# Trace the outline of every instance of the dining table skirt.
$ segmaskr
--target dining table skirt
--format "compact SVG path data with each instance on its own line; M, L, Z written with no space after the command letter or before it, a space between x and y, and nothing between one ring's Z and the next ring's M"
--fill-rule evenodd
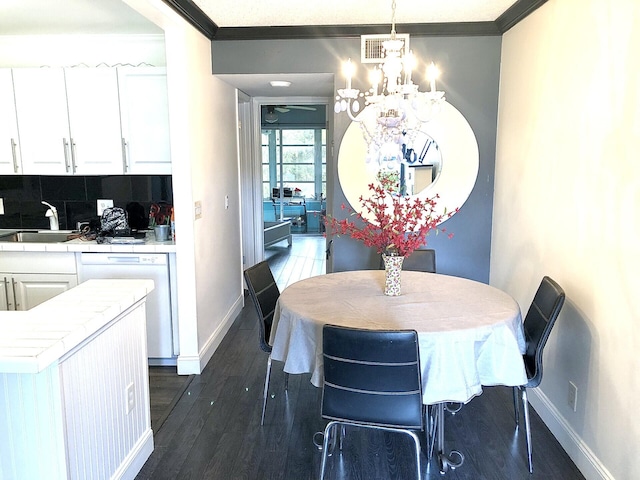
M424 404L447 402L466 403L482 392L482 386L501 385L513 386L526 384L526 377L522 357L525 347L520 308L512 297L498 289L479 282L452 276L420 272L401 271L401 296L384 296L384 270L363 270L322 275L299 281L287 287L281 294L276 307L271 335L272 359L284 362L284 371L292 374L311 373L311 384L322 387L323 368L322 351L322 329L324 324L370 329L415 330L418 334Z

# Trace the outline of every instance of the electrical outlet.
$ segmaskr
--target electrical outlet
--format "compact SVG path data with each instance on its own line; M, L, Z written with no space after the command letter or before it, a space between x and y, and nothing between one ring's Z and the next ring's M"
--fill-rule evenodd
M125 399L127 407L126 409L126 413L128 414L132 411L135 406L135 394L134 383L130 383L127 387L125 393Z
M98 199L97 202L97 216L101 216L103 212L106 208L110 208L114 206L113 200L111 199Z
M229 196L227 195L225 195L225 209L228 209L229 207Z
M573 382L569 381L568 392L568 399L567 397L569 407L575 412L577 411L577 399L578 391L577 387Z
M3 198L0 198L0 215L5 215L4 208Z
M197 219L201 218L202 214L202 205L200 201L196 201L194 205L194 211L195 219Z

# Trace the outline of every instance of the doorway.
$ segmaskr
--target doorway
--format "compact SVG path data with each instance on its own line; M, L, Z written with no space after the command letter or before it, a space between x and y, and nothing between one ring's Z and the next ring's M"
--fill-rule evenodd
M328 116L328 103L330 99L314 97L292 97L286 98L254 97L251 101L252 148L250 156L242 164L243 185L250 186L251 195L243 195L252 205L243 214L243 228L248 234L243 236L244 263L245 268L266 258L264 235L265 222L291 221L291 242L302 236L312 236L324 244L322 214L326 210L327 176L327 155L331 147L327 148L327 140L330 136ZM269 248L288 248L287 240L269 245Z
M324 225L322 219L326 209L326 166L327 146L326 109L325 105L261 105L261 156L263 216L265 222L291 222L291 234L322 234Z

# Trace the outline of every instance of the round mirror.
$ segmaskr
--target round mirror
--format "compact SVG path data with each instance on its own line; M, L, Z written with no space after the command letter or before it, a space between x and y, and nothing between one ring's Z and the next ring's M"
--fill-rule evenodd
M402 147L394 145L389 152L382 150L373 155L369 152L361 130L361 122L352 122L347 129L341 143L338 155L338 177L345 196L353 209L367 216L366 212L360 212L360 197L369 195L368 185L375 182L378 171L396 171L400 174L402 191L407 194L424 198L440 197L437 202L437 213L451 212L463 205L475 185L479 166L479 153L476 138L469 124L461 113L448 102L443 102L441 109L429 122L422 124L419 130L405 132L406 141ZM367 107L358 115L363 117L364 123L373 118L373 109Z

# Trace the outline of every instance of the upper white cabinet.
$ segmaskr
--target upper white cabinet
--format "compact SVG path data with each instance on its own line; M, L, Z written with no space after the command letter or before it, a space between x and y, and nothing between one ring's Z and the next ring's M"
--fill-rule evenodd
M81 68L64 70L60 68L18 69L13 70L18 123L20 133L23 170L23 174L113 174L122 173L122 158L117 79L115 69L95 69Z
M125 173L138 174L171 174L171 163L169 129L169 118L166 73L166 69L155 67L137 67L127 68L118 68L121 111L123 145L126 155L126 168Z
M64 73L62 69L55 68L29 69L13 69L15 96L24 174L53 174L62 175L71 172L69 123L68 118Z
M5 175L18 174L22 173L18 131L14 96L12 72L10 69L0 69L0 113L0 154L0 174Z
M5 130L10 131L9 127L0 122L0 173L10 169L14 163L19 164L21 155L22 170L13 172L34 175L74 175L157 174L171 174L171 165L166 72L164 68L145 67L127 68L79 68L26 68L13 70L13 91L10 87L11 71L8 71L8 80L0 76L0 105L4 111L4 102L14 103L12 98L3 99L2 95L15 92L15 115L20 144L16 135L15 142L5 141L10 148L4 149Z
M121 137L119 98L117 79L117 72L111 68L74 68L65 70L71 144L71 156L73 173L82 175L101 174L118 174L123 172L123 159Z

